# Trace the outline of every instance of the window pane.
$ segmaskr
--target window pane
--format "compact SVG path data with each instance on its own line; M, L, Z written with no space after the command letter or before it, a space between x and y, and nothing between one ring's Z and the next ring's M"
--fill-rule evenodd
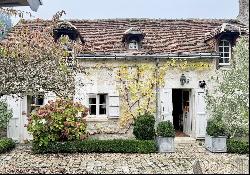
M229 46L230 45L228 41L224 41L224 46Z
M223 52L223 47L219 47L219 52Z
M227 58L225 58L224 61L224 63L229 63L229 59Z
M89 104L96 104L96 98L89 98Z
M36 104L36 99L33 95L32 97L31 104Z
M225 47L224 50L224 52L229 52L229 47Z
M43 96L38 96L37 101L37 105L43 105L44 101L44 100Z
M138 49L138 43L135 41L131 41L129 44L129 49Z
M223 63L223 58L220 58L219 61L219 63Z
M106 114L106 105L100 105L99 108L99 114L102 115Z
M96 105L90 105L89 108L90 108L89 113L91 115L96 115Z
M229 53L224 53L224 57L229 58Z
M102 104L106 104L106 95L99 95L99 103Z

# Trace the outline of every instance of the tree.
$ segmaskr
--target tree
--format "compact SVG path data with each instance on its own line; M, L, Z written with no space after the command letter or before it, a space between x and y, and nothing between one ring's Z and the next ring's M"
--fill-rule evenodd
M53 34L53 30L57 25L61 16L66 13L64 11L56 13L52 20L48 22L37 19L37 23L41 23L45 26L34 30L30 30L29 26L25 25L25 21L21 21L19 27L15 29L15 31L11 33L7 40L2 41L0 48L0 96L5 95L16 94L37 95L49 91L53 91L60 97L73 97L75 89L75 78L76 71L67 66L67 57L69 56L65 46L73 49L76 53L81 45L77 42L72 42L67 36L63 36L56 42L54 42Z
M217 118L221 118L225 125L227 133L231 137L237 136L238 137L247 136L249 133L249 43L248 38L241 38L234 49L234 64L231 69L222 71L219 75L217 79L217 85L214 91L207 94L207 107L211 114L211 117Z

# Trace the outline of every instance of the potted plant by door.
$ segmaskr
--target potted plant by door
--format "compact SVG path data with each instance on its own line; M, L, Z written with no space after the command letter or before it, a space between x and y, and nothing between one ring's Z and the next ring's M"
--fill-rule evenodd
M175 152L174 143L175 132L173 124L169 121L163 121L158 124L156 132L156 140L158 148L158 152L162 153L171 152Z
M205 137L205 145L206 149L212 152L219 153L227 152L227 146L226 144L227 138L225 130L225 127L222 120L219 118L218 118L215 117L208 120L207 125L206 131L207 133Z

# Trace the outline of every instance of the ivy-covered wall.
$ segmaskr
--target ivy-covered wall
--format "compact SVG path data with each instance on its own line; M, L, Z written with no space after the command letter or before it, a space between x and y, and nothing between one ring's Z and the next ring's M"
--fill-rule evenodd
M180 88L195 89L199 88L199 81L205 80L207 84L207 89L213 89L213 82L209 80L214 74L216 69L216 60L211 58L205 59L192 59L174 60L170 59L160 60L157 67L154 59L146 59L134 60L116 60L112 59L108 60L90 60L84 59L84 62L78 62L86 67L86 68L81 80L85 86L79 87L76 96L83 104L88 105L88 93L108 93L120 95L119 106L119 118L108 118L110 117L98 119L98 117L88 120L89 125L88 128L94 137L113 138L116 137L133 137L131 124L133 124L133 120L140 114L145 112L156 113L156 84L161 88ZM183 86L180 83L180 78L183 73L189 80L189 82Z

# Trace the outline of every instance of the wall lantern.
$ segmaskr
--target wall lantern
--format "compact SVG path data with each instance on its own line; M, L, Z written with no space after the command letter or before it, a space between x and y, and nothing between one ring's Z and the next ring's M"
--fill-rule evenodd
M199 87L201 88L205 88L206 84L205 80L201 81L199 81Z
M182 87L186 82L187 84L187 79L185 75L183 74L182 73L180 80Z

